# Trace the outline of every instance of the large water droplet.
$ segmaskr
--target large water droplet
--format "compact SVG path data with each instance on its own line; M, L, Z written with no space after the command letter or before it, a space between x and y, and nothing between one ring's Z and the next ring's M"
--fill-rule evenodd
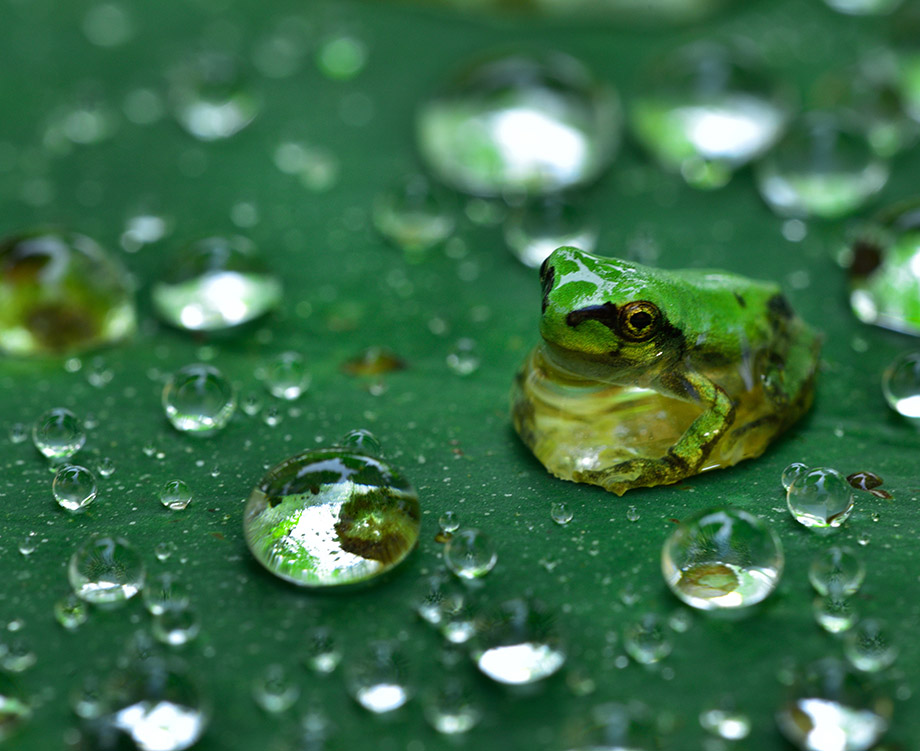
M420 106L416 122L416 137L421 155L431 172L440 180L459 191L479 195L544 194L591 182L607 167L618 147L621 123L618 99L612 89L597 82L579 62L563 55L550 53L542 55L511 54L477 61L455 75L436 95Z
M205 238L187 247L164 266L165 272L152 288L151 296L156 311L163 320L180 328L196 331L213 331L231 328L258 318L277 306L281 298L281 285L279 279L268 269L254 245L242 236Z
M854 505L854 495L851 487L843 475L831 468L814 468L798 477L787 490L787 504L791 514L797 521L805 526L817 531L827 530L838 527L849 517Z
M679 598L691 606L704 610L734 609L755 605L774 591L782 574L784 558L779 539L769 527L748 512L733 507L701 511L685 519L666 541L662 551L662 570L666 583Z
M377 458L343 448L326 448L307 451L289 458L269 471L252 491L244 512L244 531L249 548L258 561L275 575L300 585L310 587L328 587L365 581L391 570L405 559L418 543L420 512L416 491L397 469Z
M54 408L42 414L34 424L32 430L33 443L42 454L53 462L60 462L70 457L82 448L86 439L86 435L80 422L74 414L65 408Z
M29 355L83 351L118 342L135 333L136 321L131 282L123 266L90 238L77 234L37 231L10 236L0 241L0 297L4 302L0 315L0 350L13 355Z
M61 507L73 512L82 511L96 499L97 489L95 477L88 469L75 465L64 465L58 469L52 483L52 491L56 501Z
M690 185L708 190L726 185L735 169L766 152L781 136L792 114L793 107L788 89L777 84L756 62L736 49L708 42L695 44L670 53L649 71L629 109L629 118L634 134L665 169L681 174Z
M380 641L369 644L363 654L359 655L346 666L346 687L354 699L364 708L376 714L381 714L393 711L404 705L411 697L413 692L409 679L409 666L406 657L396 645L390 642Z
M68 567L68 579L76 595L85 601L97 604L108 604L121 602L134 596L142 589L145 578L145 569L140 556L131 544L122 537L94 536L77 549L71 556Z
M210 365L192 364L182 368L173 375L164 387L162 394L162 402L167 418L177 430L203 436L213 434L225 427L231 418L236 408L235 389L219 370Z

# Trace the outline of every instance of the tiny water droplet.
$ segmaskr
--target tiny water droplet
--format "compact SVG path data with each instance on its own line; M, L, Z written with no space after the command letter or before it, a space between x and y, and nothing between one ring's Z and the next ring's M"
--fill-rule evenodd
M213 434L225 427L230 420L236 408L235 390L228 379L215 367L203 364L192 364L182 368L169 379L162 392L162 405L170 422L177 430L203 436Z
M565 502L554 502L551 506L550 512L552 520L557 524L561 525L565 525L572 521L574 517L574 513Z
M731 741L742 740L750 735L751 727L751 721L747 714L737 709L730 698L725 698L717 706L705 709L699 714L699 721L702 728L715 736Z
M61 626L70 631L76 630L89 619L89 609L88 605L73 594L69 594L55 602L53 609L55 618Z
M263 710L272 714L278 714L286 711L296 702L300 695L300 687L282 664L271 664L255 677L252 684L252 694L255 701Z
M104 457L97 463L97 471L102 478L107 478L113 475L116 468L113 460L109 457Z
M628 521L632 522L636 522L640 517L639 511L635 505L630 505L627 509L626 513L626 517Z
M831 468L814 468L800 475L790 486L787 492L787 504L791 514L800 524L817 531L828 530L838 527L849 517L854 505L854 495L850 486L843 475Z
M170 541L161 542L156 545L154 549L154 555L160 562L164 562L168 560L176 550L176 544Z
M35 552L38 542L38 538L35 532L28 532L20 541L18 547L19 552L24 556L28 556Z
M175 575L168 573L162 573L147 580L142 593L142 599L147 610L154 616L169 610L181 610L187 608L190 602L190 596L187 586Z
M25 442L28 437L28 429L26 425L22 423L15 423L10 427L9 436L11 443L17 444Z
M446 361L449 369L458 375L465 376L472 374L480 367L481 361L481 357L479 353L479 348L475 340L466 337L457 340L447 356Z
M813 615L819 626L829 633L838 634L850 629L858 621L858 614L853 605L852 600L839 593L816 597L813 603Z
M268 363L265 370L265 386L274 397L291 401L298 399L308 388L311 378L307 370L303 356L296 352L289 351L280 354Z
M86 440L86 435L80 422L74 414L65 408L54 408L41 415L35 423L32 430L33 443L42 454L53 462L60 462L73 455L82 448Z
M195 639L200 632L200 621L196 610L190 607L168 608L154 615L151 628L151 632L158 642L171 646L182 646Z
M36 664L37 660L37 656L26 641L22 639L15 639L7 645L0 658L0 669L10 673L19 673L24 672Z
M459 577L465 579L475 579L486 575L494 568L498 558L494 544L488 536L476 529L463 529L454 533L445 545L443 554L445 563L450 570Z
M456 735L468 732L478 724L482 717L482 711L476 698L476 693L467 682L456 677L450 676L430 689L423 697L423 714L428 723L438 732L445 735Z
M572 246L588 252L593 252L597 245L599 231L596 220L579 204L552 196L527 201L520 207L510 213L504 223L503 234L507 248L526 266L537 268L559 246Z
M72 512L82 511L95 500L97 493L96 479L88 469L75 465L63 465L57 471L52 482L52 492L57 503L63 508Z
M241 399L240 405L243 412L250 417L256 416L261 410L263 406L263 401L261 396L253 392L250 392Z
M283 415L277 406L269 406L263 413L263 423L269 427L277 427L283 420Z
M340 663L343 655L342 649L336 636L332 629L322 626L311 628L305 635L305 649L303 657L305 664L316 673L325 674L332 673Z
M374 200L372 217L375 228L383 237L414 258L446 240L455 229L455 215L437 191L433 189L427 179L421 176L411 176L396 187L381 193Z
M192 494L187 484L178 478L165 482L159 493L159 498L162 505L171 510L183 510L187 508L192 499Z
M656 614L646 613L638 620L626 625L623 630L623 646L630 657L640 664L650 664L660 661L670 654L673 646L667 636L664 622Z
M458 515L453 510L446 510L438 519L439 528L446 534L451 534L460 528L460 523Z
M806 474L810 468L803 463L795 462L788 465L783 471L781 476L781 480L784 490L788 491L795 481Z

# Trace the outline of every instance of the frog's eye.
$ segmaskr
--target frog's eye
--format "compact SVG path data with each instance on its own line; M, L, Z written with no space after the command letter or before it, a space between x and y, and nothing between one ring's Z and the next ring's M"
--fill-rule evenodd
M625 339L637 342L645 341L653 336L659 328L661 317L658 307L649 301L635 301L623 305L620 309L618 318L620 335Z

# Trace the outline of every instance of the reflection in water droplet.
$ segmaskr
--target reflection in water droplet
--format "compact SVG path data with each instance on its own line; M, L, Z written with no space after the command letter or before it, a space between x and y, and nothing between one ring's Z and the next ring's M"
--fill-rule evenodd
M416 491L400 472L382 460L343 448L326 448L300 453L272 468L253 489L246 506L243 525L248 546L258 561L276 576L309 588L335 586L368 580L392 569L404 560L418 543L420 513Z
M157 314L166 322L183 329L194 331L213 331L231 328L258 318L276 307L280 301L282 292L279 278L268 269L254 245L244 237L210 237L183 248L182 252L164 266L165 272L152 288L151 297Z
M32 433L33 443L42 454L54 462L59 462L70 457L82 448L86 439L86 435L80 422L73 413L64 408L54 408L42 414L33 426Z
M889 406L900 415L920 426L920 352L908 352L899 356L887 367L882 376L882 391Z
M814 468L801 475L792 483L787 492L787 504L791 514L800 524L817 531L827 530L838 527L849 517L854 505L854 495L850 486L843 475L831 468Z
M100 476L104 478L111 477L114 473L116 468L113 460L109 457L104 457L97 463L97 470Z
M187 484L183 480L175 479L166 482L160 491L159 498L163 506L172 510L183 510L187 508L192 499L192 494Z
M300 695L300 687L282 664L271 664L255 677L252 684L252 694L255 701L262 709L272 714L279 714L289 709L296 702Z
M162 392L162 402L167 418L177 430L203 436L214 434L226 426L236 409L236 396L233 387L220 371L212 366L201 364L192 364L182 368L169 379Z
M682 600L693 607L705 610L733 609L751 606L761 601L775 590L783 570L784 558L780 541L773 531L753 515L739 509L727 507L699 512L685 519L666 541L662 551L662 573L670 589Z
M574 517L574 513L565 502L554 502L551 507L550 512L551 518L556 524L565 525L572 521Z
M404 705L412 696L413 691L409 678L409 665L405 656L395 644L383 641L370 643L364 652L348 663L346 667L346 687L352 697L364 708L376 714L381 714L393 711Z
M798 479L803 476L809 471L809 467L802 463L796 462L788 465L783 471L781 476L781 480L784 490L788 491L792 484Z
M438 522L441 531L447 534L451 534L460 528L460 522L456 513L451 510L447 510L439 517Z
M271 394L277 398L293 401L297 399L308 389L311 379L310 375L307 371L303 356L296 352L289 351L280 354L268 363L265 370L265 384Z
M659 617L651 613L646 613L639 620L626 625L623 630L623 646L627 653L637 662L641 664L651 664L661 660L671 653L672 645L667 636L664 623Z
M379 194L374 200L372 217L375 228L386 239L409 254L416 256L446 240L455 228L455 216L425 177L415 175L404 180L399 186Z
M129 542L121 537L94 536L77 549L70 558L68 569L68 579L76 595L85 601L97 604L118 603L133 597L143 588L145 576L144 566L140 556Z
M639 520L640 516L638 509L635 505L631 505L627 508L626 515L627 520L631 522L635 522Z
M536 269L559 246L572 246L591 253L597 247L598 233L597 221L580 204L554 196L525 201L523 205L510 213L504 223L503 232L507 247L525 265Z
M88 237L69 233L36 231L7 237L0 241L0 297L4 302L0 317L0 351L16 356L84 351L119 342L134 334L136 323L131 282L122 264Z
M489 536L476 529L462 529L452 535L445 545L444 550L444 561L448 568L459 577L465 579L475 579L486 575L494 568L498 558L494 544Z
M182 610L188 607L190 600L190 596L187 586L173 574L167 573L161 573L147 581L143 589L142 598L146 609L154 616L170 610Z
M522 54L493 57L473 63L459 73L419 109L416 124L417 146L428 169L441 181L458 190L477 195L545 194L594 181L611 161L619 143L621 118L617 96L610 88L596 82L578 61L555 52L536 56Z
M866 619L861 621L844 636L844 653L848 661L857 669L866 672L875 672L880 671L892 665L897 657L899 652L897 645L893 643L887 626L884 622L876 619Z
M71 631L76 629L88 620L89 616L89 609L86 603L81 600L74 594L69 594L54 603L54 612L55 618L61 626Z
M813 614L818 625L826 631L833 634L841 633L851 628L858 621L858 615L852 604L852 600L838 593L815 598L813 605Z
M355 429L345 434L340 443L341 447L369 456L382 456L382 448L377 438L369 431L365 429Z
M810 565L808 573L809 580L817 592L823 596L828 594L849 596L858 591L865 577L865 566L860 556L852 548L833 546L814 557Z
M305 635L304 640L305 646L303 656L304 662L311 670L321 674L328 674L334 671L342 659L343 654L342 649L332 629L322 626L311 628Z
M24 556L28 556L35 552L38 543L38 539L35 532L28 532L20 541L18 547L19 552Z
M52 491L56 501L61 507L73 512L82 511L94 501L97 493L96 479L87 468L75 465L64 465L57 470L52 483Z
M176 549L175 543L171 542L159 542L154 549L154 555L160 562L164 562L169 559Z
M425 718L436 731L445 735L455 735L465 733L475 727L481 719L482 713L471 686L459 678L449 677L428 691L423 699L423 713Z

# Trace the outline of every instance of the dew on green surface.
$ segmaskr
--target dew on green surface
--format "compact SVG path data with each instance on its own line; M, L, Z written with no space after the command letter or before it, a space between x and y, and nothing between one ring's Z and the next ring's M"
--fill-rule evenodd
M472 657L481 672L496 682L508 685L523 685L535 683L552 675L564 665L567 655L562 639L557 629L554 614L541 604L524 598L505 601L489 615L471 651Z
M454 373L461 376L467 376L477 371L481 364L481 357L479 347L475 340L465 337L455 342L446 356L446 362L449 369Z
M174 479L166 482L159 491L159 499L163 506L171 510L183 510L187 508L192 499L192 494L188 485L182 479Z
M336 33L322 40L316 52L316 63L323 75L329 79L343 81L353 79L365 68L369 51L367 45L361 38L349 33Z
M9 431L9 439L12 444L19 444L25 442L30 434L28 428L24 423L18 422L11 425Z
M521 53L488 57L469 64L419 107L416 119L416 141L423 160L434 177L461 192L484 196L541 195L592 182L607 168L619 145L621 118L617 95L611 88L596 81L580 62L558 53L531 55Z
M878 475L872 472L864 471L849 474L846 478L851 487L860 490L871 492L880 487L883 483L883 479Z
M422 698L422 709L424 717L437 732L446 735L457 735L470 731L481 721L482 711L473 689L467 682L455 676L449 676L430 688Z
M414 691L409 674L409 664L407 658L398 645L388 641L376 641L368 644L363 651L348 661L345 668L345 681L348 692L362 707L375 714L384 714L402 707L411 697Z
M837 595L850 596L858 591L863 582L866 572L862 557L849 547L833 546L813 558L808 571L809 580L817 592L821 595Z
M853 508L855 499L851 487L842 474L832 468L813 468L799 476L790 486L787 492L787 506L794 519L803 525L816 531L824 531L839 527L849 516Z
M112 724L130 736L139 751L181 751L194 745L200 738L208 725L210 713L209 704L196 680L183 663L152 657L113 674L106 683L106 698L111 708Z
M669 616L667 620L669 627L677 633L686 633L693 626L693 617L688 609L680 608L673 611Z
M190 594L187 586L176 575L169 573L162 573L147 579L142 594L142 599L145 607L151 614L156 615L163 613L169 610L182 610L188 607L190 603Z
M164 265L164 272L152 287L151 298L157 314L165 321L179 328L192 331L214 331L228 329L259 318L277 306L281 300L282 290L280 279L266 266L254 243L240 236L220 237L214 236L191 243Z
M125 252L135 253L141 250L144 246L161 240L171 230L171 223L164 217L150 213L139 213L129 217L126 221L124 229L120 237L120 245Z
M332 629L324 626L317 626L308 630L303 637L303 660L307 667L319 674L328 674L333 672L342 660L343 652L338 638Z
M96 466L96 469L99 475L104 478L108 478L112 476L116 469L115 463L110 457L106 456L99 460Z
M95 500L97 493L96 479L90 470L78 465L64 465L59 467L52 482L52 492L57 503L63 508L72 512L78 512L83 510Z
M788 133L759 164L756 174L758 187L764 200L780 216L810 217L837 219L854 212L878 193L888 180L889 172L887 164L874 154L865 135L831 113L813 112L793 124Z
M103 680L96 673L88 673L81 676L69 693L69 699L70 707L77 716L86 719L95 719L100 717L108 711L106 692Z
M70 411L64 408L54 408L45 412L37 419L32 428L32 439L35 446L42 454L53 462L61 462L74 454L82 448L86 439L86 435L80 420Z
M465 609L467 598L467 591L454 579L442 574L431 577L428 581L426 590L415 604L415 610L422 619L433 626L440 627Z
M170 377L162 392L162 405L171 424L179 431L201 436L211 435L225 427L230 420L236 408L235 390L229 380L215 367L204 364L192 364L182 368Z
M376 437L367 429L356 429L350 431L344 435L340 443L341 447L369 456L381 456L382 452L382 448L380 443Z
M278 407L272 406L265 410L262 416L262 422L269 427L277 427L283 420L283 415Z
M825 4L834 10L847 15L859 16L886 15L892 13L902 4L903 0L824 0Z
M813 602L812 609L815 620L820 627L829 633L838 634L850 629L858 621L858 615L851 599L844 595L837 593L816 597Z
M24 672L36 664L38 658L36 654L31 648L28 642L22 639L16 639L7 644L3 645L4 648L0 657L0 669L9 673L19 673Z
M155 639L164 644L175 647L182 646L195 639L199 635L201 628L200 620L197 611L193 608L185 606L181 608L171 607L155 614L152 619L151 632Z
M587 252L594 252L597 246L599 230L597 221L581 204L554 195L528 200L508 214L503 226L503 234L506 245L513 255L528 267L539 268L543 261L559 246L576 247Z
M163 562L167 561L175 552L177 546L172 541L164 541L157 544L154 549L154 554L158 561Z
M877 672L891 666L899 655L899 648L892 640L891 633L886 623L877 619L872 618L862 620L844 636L843 648L846 659L858 670L866 672Z
M13 680L0 674L0 742L5 741L19 731L23 725L27 723L31 716L31 708Z
M658 616L652 613L646 613L637 620L626 624L623 629L623 645L626 652L632 659L641 664L650 664L658 662L666 657L671 653L673 646L668 638L665 627L665 622Z
M124 537L93 536L77 549L71 557L68 566L68 579L75 594L82 599L93 604L107 604L118 603L133 597L144 587L145 569L140 555Z
M457 531L460 527L460 521L458 515L452 510L447 510L439 516L438 521L439 527L442 532L446 534L451 534Z
M793 101L788 88L773 80L757 61L726 45L706 41L681 48L668 54L650 69L641 85L641 93L632 100L628 114L633 133L660 165L669 171L681 174L691 186L704 189L720 188L729 181L734 170L765 153L782 135L793 113Z
M920 352L909 352L898 356L885 370L882 375L882 392L889 406L899 414L911 421L920 424Z
M788 491L794 481L808 473L809 467L803 463L799 462L795 462L788 465L783 471L781 476L781 480L784 490Z
M737 708L731 697L725 697L713 706L708 707L700 712L699 719L701 727L708 732L723 739L733 741L745 739L751 732L751 721L749 716Z
M264 403L261 395L257 394L253 392L249 392L242 397L240 401L240 406L243 412L248 416L253 417L259 414L263 407Z
M574 513L566 503L562 502L553 502L550 508L550 516L555 523L561 525L565 525L572 521L574 517Z
M779 539L769 527L748 512L734 508L727 507L701 511L685 519L669 537L663 546L661 562L664 579L674 594L690 606L704 610L718 610L744 608L760 602L774 591L782 574L784 558Z
M248 546L257 560L276 576L306 587L329 587L366 581L393 569L413 551L419 538L420 510L416 493L406 478L396 469L380 459L349 449L335 447L305 451L278 464L263 477L252 491L244 512L243 528Z
M18 545L19 552L24 556L28 556L35 552L39 539L34 531L30 531L21 538Z
M635 505L631 505L627 507L626 516L627 520L631 522L635 522L639 520L640 516L638 509Z
M375 229L387 240L411 256L416 256L445 241L453 233L456 223L454 212L424 176L415 175L406 179L397 186L378 194L373 203L372 219Z
M278 169L284 173L296 176L304 187L316 193L331 189L338 181L340 166L338 157L327 148L298 142L286 141L278 145L273 154L273 160Z
M171 71L169 93L169 99L173 115L181 126L190 134L201 141L211 141L229 138L250 124L259 112L260 106L259 100L246 81L239 62L232 55L221 52L203 52L186 60Z
M794 683L788 698L778 709L776 717L779 728L785 737L802 751L865 751L876 744L888 729L892 711L892 702L881 694L863 677L855 673L839 660L828 658L808 666Z
M299 352L288 351L279 354L266 364L264 376L264 384L273 397L290 401L296 400L309 388L311 377L307 369L305 360Z
M90 238L72 233L37 230L9 236L0 241L0 352L18 356L79 352L117 343L131 336L137 327L131 280L121 263Z
M69 631L75 630L85 623L89 617L89 607L84 601L78 598L75 594L71 593L57 600L53 606L53 610L55 618L60 625Z
M443 555L445 564L454 574L463 579L475 579L487 575L494 567L498 559L496 548L490 537L477 529L466 528L455 532L445 544Z

